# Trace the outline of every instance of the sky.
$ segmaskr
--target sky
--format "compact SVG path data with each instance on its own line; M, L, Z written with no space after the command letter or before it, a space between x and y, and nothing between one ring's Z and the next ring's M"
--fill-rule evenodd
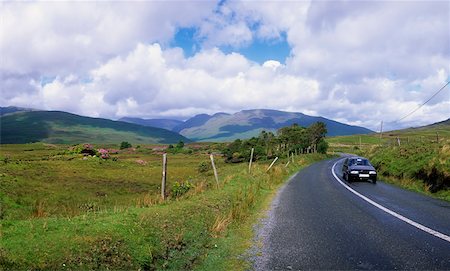
M309 115L320 116L378 131L382 120L385 130L424 125L450 118L450 85L445 88L429 102L407 118L401 119L417 108L450 80L450 1L189 1L25 1L2 1L0 9L0 105L65 111L86 116L116 119L126 116L149 118L167 118L186 119L197 114L222 112L233 113L241 110L263 108L305 113Z

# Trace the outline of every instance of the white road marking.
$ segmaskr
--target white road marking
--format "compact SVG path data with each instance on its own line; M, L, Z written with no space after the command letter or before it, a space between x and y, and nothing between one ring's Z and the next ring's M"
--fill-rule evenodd
M410 219L403 216L377 203L361 194L350 187L340 180L336 174L334 169L335 169L336 164L343 160L340 160L335 163L332 168L332 173L336 180L347 189L354 194L372 205L393 216L419 229L425 232L435 236L444 240L448 242L450 242L450 236L448 236L442 233L427 227Z

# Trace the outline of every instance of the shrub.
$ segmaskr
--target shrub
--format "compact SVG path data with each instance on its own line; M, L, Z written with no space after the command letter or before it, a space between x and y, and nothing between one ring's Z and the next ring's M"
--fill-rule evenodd
M204 162L201 162L198 166L198 172L200 173L204 173L210 170L211 170L212 167L210 163L208 162L202 161Z
M328 142L326 142L326 141L322 139L317 145L317 152L319 153L326 154L329 146Z
M122 143L121 141L120 148L120 149L124 149L131 148L132 146L129 142L123 141Z
M94 149L92 144L91 144L85 143L87 144L80 144L73 146L70 149L69 147L69 151L75 154L82 154L94 156L96 153L95 149Z
M187 180L183 182L175 182L175 183L172 187L172 195L176 198L181 196L188 192L192 187L194 187L192 183Z
M176 148L181 149L183 148L185 144L184 143L183 141L179 141L176 146Z

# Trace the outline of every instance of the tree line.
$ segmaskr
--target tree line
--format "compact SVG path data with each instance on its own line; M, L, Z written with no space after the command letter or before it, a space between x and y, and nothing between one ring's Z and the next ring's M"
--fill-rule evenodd
M278 129L276 133L264 131L261 131L258 137L253 137L247 140L242 140L238 139L224 147L222 151L227 162L237 163L250 160L251 150L254 147L254 160L269 159L275 157L286 157L293 153L312 153L316 152L325 154L328 148L328 144L324 139L327 132L326 124L322 122L317 122L306 128L295 124Z

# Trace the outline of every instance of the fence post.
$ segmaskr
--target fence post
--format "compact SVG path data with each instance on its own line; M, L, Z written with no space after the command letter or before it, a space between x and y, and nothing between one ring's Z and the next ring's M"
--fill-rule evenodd
M380 144L381 144L383 133L383 121L381 121L380 134Z
M251 171L252 163L254 151L254 148L251 149L251 154L249 163L249 167L248 170L250 174Z
M213 169L216 182L217 186L218 189L219 187L219 183L218 176L216 168L214 161L214 159L213 154L210 154L210 158Z
M294 159L294 154L293 152L291 156L292 158L292 162L294 163L295 162Z
M272 167L278 159L278 157L276 157L267 169L266 172L268 172Z
M163 155L163 160L162 177L161 194L162 199L165 200L166 196L166 188L167 170L167 155L165 152Z
M436 133L436 138L438 145L439 143L439 135L437 131Z
M397 142L399 147L401 145L400 140L399 136L398 138L397 136Z
M290 162L289 159L285 166L285 169L289 164Z

